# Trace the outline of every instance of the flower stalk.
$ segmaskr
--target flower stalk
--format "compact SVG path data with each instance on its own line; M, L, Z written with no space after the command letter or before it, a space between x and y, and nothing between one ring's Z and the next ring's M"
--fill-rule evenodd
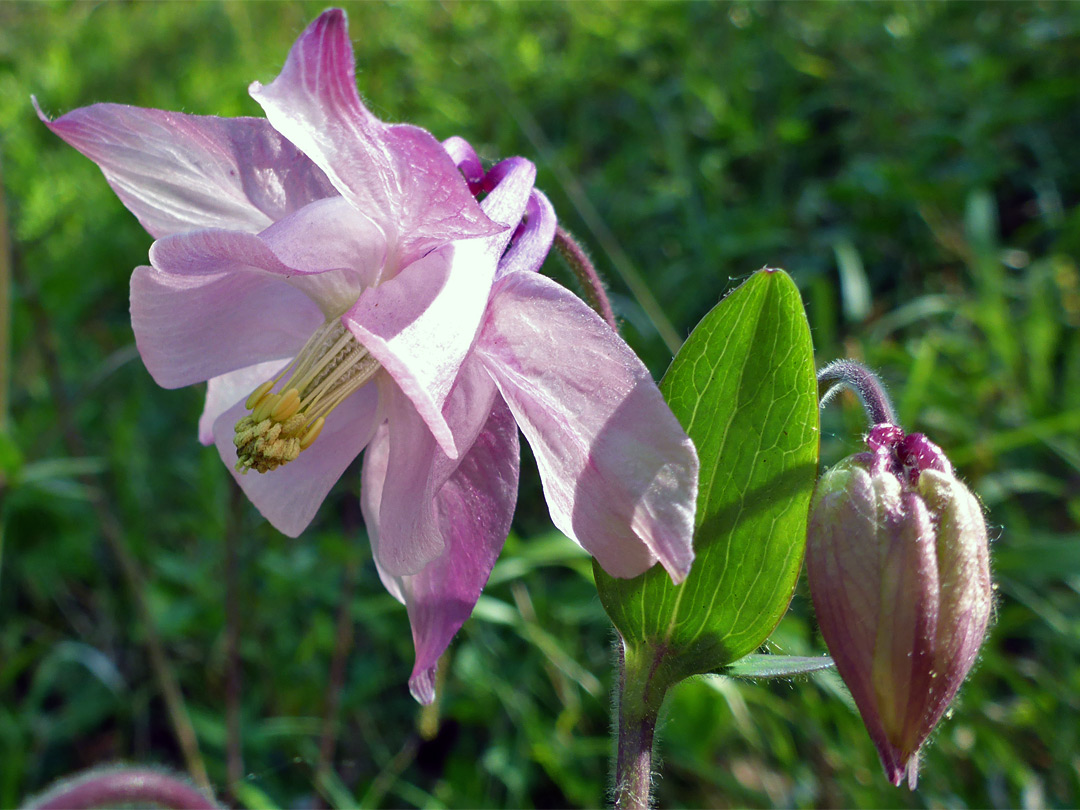
M649 648L645 650L627 646L621 639L618 643L617 742L614 796L614 805L617 810L644 810L650 806L652 783L652 761L655 732L661 706L672 682L666 677L663 665L663 650Z
M587 304L605 320L612 329L617 329L615 317L602 280L586 252L568 231L559 226L555 232L554 246L580 283Z
M897 421L894 410L880 378L873 372L856 361L841 359L828 364L818 372L818 383L831 385L821 399L820 406L824 407L841 390L845 387L851 388L857 395L866 411L871 426L884 423L895 425Z

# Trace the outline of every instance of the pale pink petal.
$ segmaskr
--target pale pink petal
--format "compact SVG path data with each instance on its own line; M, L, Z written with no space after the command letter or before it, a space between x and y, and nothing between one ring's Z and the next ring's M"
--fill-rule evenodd
M402 578L389 575L378 562L380 555L380 515L382 500L383 486L389 464L390 452L389 425L385 422L379 425L365 450L362 470L360 502L366 529L376 564L377 571L383 584L393 597L404 604L405 596L401 588Z
M487 423L448 481L440 489L436 499L439 527L447 547L444 554L430 563L417 575L405 577L402 586L413 632L416 660L410 682L410 690L419 703L428 704L434 700L434 681L437 662L461 626L470 616L509 532L517 495L519 464L518 432L513 416L502 400L497 398Z
M377 386L370 383L351 395L328 416L322 432L312 445L293 461L265 474L252 471L242 474L236 471L237 452L233 441L235 424L248 413L242 398L215 421L213 431L215 444L222 459L251 502L276 529L291 537L296 537L308 526L331 488L370 440L378 423L380 411Z
M438 489L433 470L439 452L438 445L410 401L393 383L381 376L379 384L387 424L385 468L378 491L379 500L377 510L366 500L376 493L365 492L365 515L376 561L387 576L396 577L418 573L424 566L444 552L446 543L439 531L433 499Z
M254 233L310 202L337 194L322 171L264 120L252 118L217 118L111 104L97 104L73 111L50 122L34 100L40 119L56 134L99 165L112 188L150 234L157 237L211 226Z
M698 461L693 445L669 409L645 367L618 335L578 298L548 278L535 273L514 273L497 282L476 348L535 453L554 525L593 554L607 573L623 578L640 574L658 559L677 583L686 576L693 558L691 542L695 513Z
M394 278L365 291L342 321L391 375L412 402L445 453L452 458L459 454L454 436L442 413L443 404L473 343L487 301L495 267L511 235L507 230L492 237L458 241L412 263ZM519 159L508 163L506 178L484 199L484 207L496 221L510 223L522 218L536 170L530 162Z
M444 415L460 446L467 448L472 446L481 430L487 422L497 394L496 386L486 368L473 354L465 361L444 407ZM379 543L379 531L384 482L389 461L389 427L383 424L366 450L361 504L376 560L380 560ZM461 459L451 459L436 448L422 471L425 481L414 482L430 492L437 492L456 469ZM405 601L399 589L400 577L390 577L380 565L379 572L387 589L401 601ZM401 396L400 392L393 392L386 399L392 402L394 396Z
M481 161L471 144L459 136L452 136L441 143L465 178L469 186L471 193L476 194L482 187L485 172Z
M299 290L280 279L255 271L246 271L190 276L167 272L148 266L136 267L131 280L131 318L137 346L146 367L159 385L174 389L266 361L293 356L325 319L318 306Z
M501 255L512 237L515 229L521 221L526 211L536 175L535 165L523 158L513 157L501 161L488 172L484 182L488 192L481 204L484 213L494 221L508 228L488 239L484 242Z
M294 274L291 283L331 310L327 313L337 316L356 300L361 290L378 282L386 257L386 244L382 233L342 198L336 197L309 205L263 231L259 236L282 262L301 273Z
M484 217L457 168L437 140L424 130L406 125L387 126L374 117L363 105L356 90L353 53L348 37L344 11L333 9L326 11L309 26L294 45L279 76L266 87L255 81L250 88L251 95L262 105L271 124L320 166L342 195L379 226L407 259L418 256L434 245L456 239L490 235L501 229Z
M526 209L525 220L514 235L512 242L500 261L496 273L496 280L512 272L538 272L546 259L553 242L557 223L557 219L553 206L545 195L538 190L533 189Z
M472 353L466 359L444 407L444 415L459 445L465 448L471 447L487 422L497 395L496 386L487 370ZM389 428L384 424L379 429L366 451L361 503L376 559L380 559L378 544L382 495L387 466L389 462ZM436 449L418 474L425 479L412 482L430 492L437 492L456 469L461 459L452 459ZM380 573L386 586L399 600L404 601L394 578L389 577L381 566ZM390 402L403 395L399 392L390 392L386 398Z
M450 458L442 452L407 396L384 376L380 381L388 425L380 431L366 455L362 496L362 507L380 573L391 592L402 598L388 580L417 573L433 559L444 553L445 542L440 533L434 505L435 497L461 461ZM471 447L485 424L496 399L496 388L487 371L478 360L470 357L464 365L445 406L445 418L464 449Z
M336 317L354 304L363 289L378 278L385 256L385 245L381 233L339 196L314 203L272 225L260 234L214 229L199 230L160 239L151 246L150 261L155 268L184 276L256 271L273 276L302 291L318 305L325 317Z
M208 446L214 442L213 426L219 416L238 402L246 399L254 389L266 381L273 378L288 360L274 360L237 370L208 380L206 399L199 423L199 442Z
M385 481L390 463L390 428L382 426L365 452L361 497L362 507L379 574L389 592L408 606L417 658L409 689L420 703L430 703L434 696L434 673L439 657L473 609L509 531L517 493L519 454L516 423L503 401L485 396L482 377L490 379L479 363L469 393L455 387L456 413L464 418L471 407L487 400L486 420L469 413L468 421L480 421L481 429L474 431L469 450L458 463L438 452L430 473L438 480L443 479L434 498L436 525L446 550L414 575L392 575L380 561L384 559L382 532ZM404 508L417 509L416 503Z
M443 408L443 415L450 427L458 447L469 448L487 421L498 393L496 385L487 369L474 351L466 357ZM438 469L438 486L444 482L458 462L442 455Z
M452 433L441 413L441 409L462 358L472 339L472 334L464 335L452 316L453 304L461 299L447 294L447 289L452 288L451 277L453 247L447 247L416 261L394 278L363 293L355 305L343 316L342 321L355 337L388 372L412 401L440 446L453 456L457 452ZM471 302L467 298L460 302L467 313Z

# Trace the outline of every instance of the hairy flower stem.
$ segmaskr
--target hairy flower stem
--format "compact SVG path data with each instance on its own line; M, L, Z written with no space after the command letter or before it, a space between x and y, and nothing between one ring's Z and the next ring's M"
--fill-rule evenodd
M670 684L661 674L662 650L626 648L625 642L619 640L618 645L619 680L617 696L617 750L614 795L615 810L643 810L649 807L652 783L652 757L655 731L660 709Z
M569 233L561 227L557 227L554 242L554 246L575 275L582 287L586 303L604 319L612 328L617 330L616 320L602 280L585 251Z
M879 377L873 372L858 362L844 359L832 362L821 369L817 374L818 384L832 384L821 399L819 406L823 407L845 386L851 388L858 396L866 412L871 426L883 423L897 425L895 412Z

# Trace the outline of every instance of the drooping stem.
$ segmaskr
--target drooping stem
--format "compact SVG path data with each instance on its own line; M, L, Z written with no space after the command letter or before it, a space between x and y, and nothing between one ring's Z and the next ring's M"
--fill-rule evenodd
M554 246L575 275L582 287L586 301L613 329L617 328L614 314L601 278L584 250L569 233L560 226L556 230Z
M615 810L644 810L650 806L652 782L652 759L656 725L669 682L660 676L663 654L661 650L642 651L634 648L627 649L626 644L620 639L618 643L617 744L614 796Z
M144 768L122 768L118 769L99 770L65 781L28 805L31 810L80 810L124 806L149 806L182 810L215 810L220 805L192 786L166 773Z
M871 426L884 423L896 425L897 421L893 407L879 377L868 368L853 360L841 359L828 364L819 371L817 377L819 384L832 384L821 399L819 406L823 407L844 387L849 387L856 393L866 412Z

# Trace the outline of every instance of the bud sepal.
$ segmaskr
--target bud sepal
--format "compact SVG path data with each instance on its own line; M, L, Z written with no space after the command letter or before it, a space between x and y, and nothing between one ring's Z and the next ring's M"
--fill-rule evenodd
M820 477L811 505L807 557L808 578L821 632L843 680L847 683L892 784L917 785L918 751L947 708L977 656L992 608L987 532L981 504L955 475L942 450L920 433L907 435L894 424L877 424L867 436L868 451L845 459Z

